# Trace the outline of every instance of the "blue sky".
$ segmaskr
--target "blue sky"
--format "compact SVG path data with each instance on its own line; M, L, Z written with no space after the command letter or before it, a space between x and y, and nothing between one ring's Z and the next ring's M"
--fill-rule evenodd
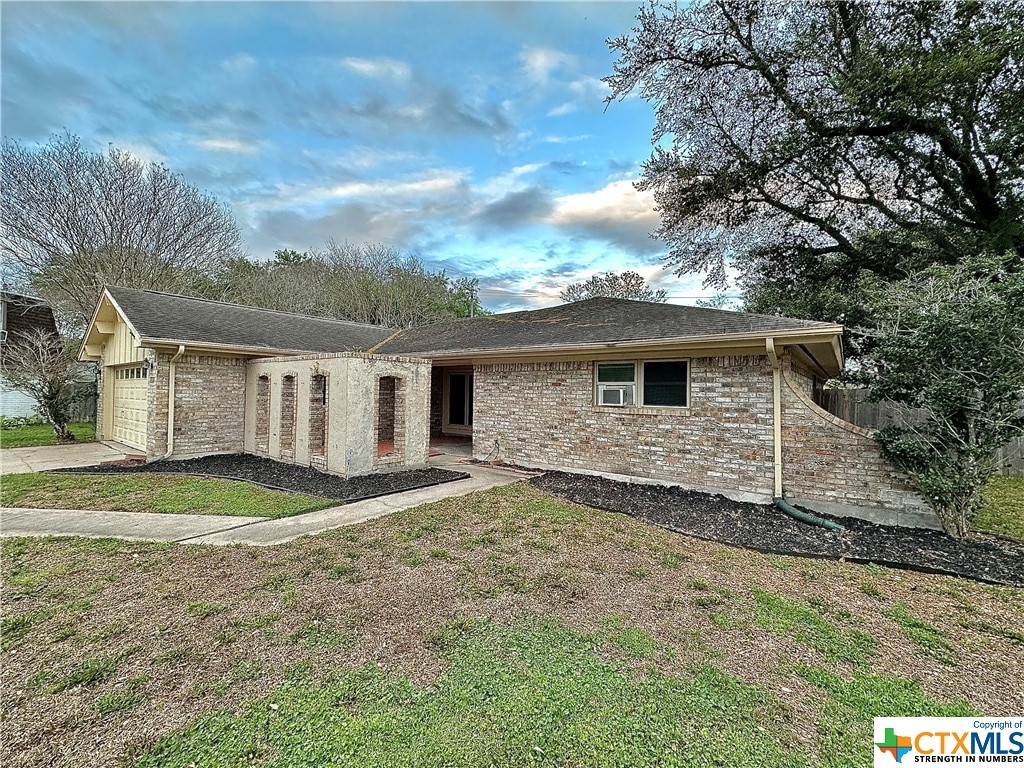
M664 245L648 237L658 221L651 199L633 189L640 163L649 155L653 115L650 105L634 97L605 108L603 78L615 61L604 40L632 29L637 3L39 3L2 3L2 128L4 137L34 144L66 129L97 150L110 142L145 159L161 161L233 208L252 258L269 258L276 248L315 249L329 239L389 243L420 256L431 268L480 278L484 305L496 309L552 305L562 286L605 270L635 269L685 304L703 293L699 277L679 278L661 268Z

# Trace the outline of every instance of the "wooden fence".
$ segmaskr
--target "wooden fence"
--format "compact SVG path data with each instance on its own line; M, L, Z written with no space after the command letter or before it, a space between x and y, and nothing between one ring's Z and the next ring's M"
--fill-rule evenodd
M97 386L95 382L84 382L77 385L79 398L71 405L71 420L74 422L95 422L97 414Z
M889 402L869 402L866 389L823 389L821 393L821 405L829 412L851 423L870 429L880 429L888 426L906 424L921 420L924 416L923 410L906 408L898 404ZM1024 475L1024 437L1018 437L1001 448L997 453L997 474L1020 476Z

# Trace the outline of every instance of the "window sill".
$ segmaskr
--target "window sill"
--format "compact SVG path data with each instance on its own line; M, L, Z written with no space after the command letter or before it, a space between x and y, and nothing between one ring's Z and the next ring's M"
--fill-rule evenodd
M691 412L689 407L684 407L664 406L660 407L646 406L642 407L598 406L592 406L592 411L598 413L637 415L678 416L690 416Z

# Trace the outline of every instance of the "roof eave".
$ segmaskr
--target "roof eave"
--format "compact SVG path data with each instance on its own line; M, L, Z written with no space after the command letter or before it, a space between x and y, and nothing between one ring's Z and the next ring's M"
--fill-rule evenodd
M190 341L185 339L144 337L139 344L146 347L178 347L182 345L191 350L247 356L261 357L276 356L289 356L305 354L333 354L319 350L277 348ZM335 354L360 351L361 350L338 350Z
M700 335L671 337L656 339L632 339L603 342L588 342L572 344L551 344L501 348L472 348L452 350L431 350L419 352L402 352L398 353L438 359L493 356L498 355L533 355L541 353L576 352L589 349L600 350L641 347L704 346L719 343L754 341L761 342L768 338L773 338L787 344L796 344L805 339L817 340L841 335L843 326L835 325L818 328Z

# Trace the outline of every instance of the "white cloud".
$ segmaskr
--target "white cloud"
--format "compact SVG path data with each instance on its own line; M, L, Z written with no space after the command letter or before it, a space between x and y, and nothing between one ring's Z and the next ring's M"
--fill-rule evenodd
M553 108L546 113L546 116L551 117L565 116L574 112L578 109L578 105L573 102L566 102L554 108Z
M368 146L357 146L341 154L327 153L305 149L301 151L302 156L322 168L327 167L338 169L366 171L386 165L402 163L407 170L410 165L422 164L425 158L421 154L409 151L389 150Z
M490 201L503 197L515 191L523 189L525 185L522 178L545 167L546 163L531 163L514 167L509 171L494 177L479 185L476 190L480 197Z
M224 70L233 73L242 73L250 71L256 67L258 60L254 57L248 54L238 54L222 61L221 65Z
M630 181L614 181L593 192L571 194L555 198L552 203L551 213L545 219L546 223L589 239L604 241L643 258L664 251L664 244L651 238L651 233L657 229L659 221L652 192L638 192Z
M567 87L571 94L571 99L549 110L545 115L552 117L564 116L575 112L582 106L596 107L602 104L609 91L607 87L599 78L584 76L570 82Z
M122 141L113 141L112 143L119 149L128 152L131 156L147 164L152 163L168 165L168 158L158 150L148 145L144 144Z
M579 102L594 103L601 104L609 92L609 88L603 81L598 78L588 76L584 76L573 81L569 84L569 88Z
M281 185L276 188L272 197L253 204L252 209L264 209L294 208L342 201L361 200L377 202L383 199L398 200L405 198L431 197L452 194L461 190L465 183L462 171L443 169L432 173L397 180L385 179L366 181L350 181L339 184L322 186Z
M520 54L520 62L523 70L530 79L536 82L545 83L557 68L574 66L577 60L575 56L552 48L535 47L524 49Z
M553 211L548 222L555 225L570 225L597 222L642 223L653 228L659 223L652 191L639 192L630 181L614 181L595 191L567 195L555 198Z
M259 148L257 144L230 137L216 137L193 142L196 146L208 151L222 152L234 154L254 154L258 152Z
M342 64L352 71L364 77L400 81L409 79L411 72L410 67L403 62L388 57L364 58L349 57L342 60Z
M546 143L557 144L566 144L586 140L594 137L590 134L581 134L583 135L569 136L551 136L545 137L541 140Z

